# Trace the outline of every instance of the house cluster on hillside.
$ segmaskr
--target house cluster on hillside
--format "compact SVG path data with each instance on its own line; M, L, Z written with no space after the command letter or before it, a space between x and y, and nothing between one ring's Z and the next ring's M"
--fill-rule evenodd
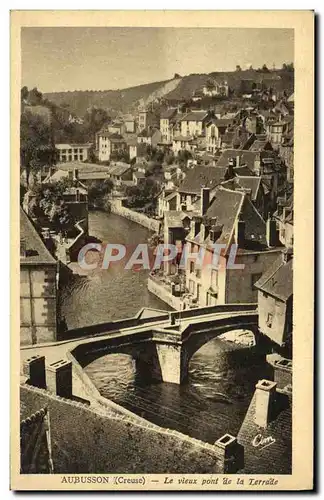
M292 331L293 216L293 134L294 112L291 100L278 101L271 109L243 108L232 114L217 115L212 110L191 110L183 114L174 108L168 109L161 115L160 128L163 143L169 146L176 155L185 150L191 153L185 169L180 170L176 165L168 166L164 174L165 182L158 199L158 215L162 222L164 243L175 245L179 255L172 261L166 261L161 269L153 271L149 278L149 289L173 307L180 309L237 302L262 304L260 327L274 343L282 347L289 341ZM222 245L222 251L215 265L215 245ZM236 252L235 262L240 268L233 269L228 264L233 261L233 244ZM186 267L179 265L184 252L187 252Z

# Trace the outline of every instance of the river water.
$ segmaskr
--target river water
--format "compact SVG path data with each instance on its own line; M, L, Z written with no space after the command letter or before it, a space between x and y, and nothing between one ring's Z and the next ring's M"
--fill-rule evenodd
M86 371L103 396L109 398L141 416L161 426L174 429L205 441L212 443L226 432L237 434L251 399L255 385L260 378L266 378L271 373L263 356L248 349L237 349L218 339L214 339L197 351L190 361L188 382L180 386L164 383L148 384L136 374L134 363L130 356L123 354L110 354L96 360L86 367ZM64 291L61 309L69 328L133 316L143 306L169 310L167 305L148 292L146 284L148 271L126 271L118 264L107 270L95 271L87 276L76 277ZM127 244L131 246L147 242L149 234L148 230L116 215L102 212L91 212L89 218L89 233L104 242Z

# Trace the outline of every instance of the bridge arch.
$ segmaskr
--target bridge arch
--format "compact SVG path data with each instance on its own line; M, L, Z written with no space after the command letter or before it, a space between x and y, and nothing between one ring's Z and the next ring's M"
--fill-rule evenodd
M210 341L218 337L222 334L234 330L251 330L257 338L258 331L258 315L255 311L249 314L239 315L222 319L220 319L216 322L209 323L202 325L201 323L199 330L195 325L191 325L183 332L182 347L182 357L181 376L182 382L188 378L189 364L192 357L201 347Z

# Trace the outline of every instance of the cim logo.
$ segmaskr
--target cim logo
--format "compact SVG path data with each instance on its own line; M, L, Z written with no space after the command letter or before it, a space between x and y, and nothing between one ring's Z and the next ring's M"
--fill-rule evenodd
M277 441L272 436L264 437L260 434L257 434L252 441L252 446L261 450L275 443Z

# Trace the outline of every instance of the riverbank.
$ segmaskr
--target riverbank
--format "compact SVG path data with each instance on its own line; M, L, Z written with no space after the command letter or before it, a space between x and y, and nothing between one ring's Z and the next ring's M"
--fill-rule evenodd
M112 200L110 203L111 213L118 215L142 226L154 232L159 233L161 224L162 223L158 220L150 218L147 216L125 207L122 205L122 201L120 199L116 200Z

